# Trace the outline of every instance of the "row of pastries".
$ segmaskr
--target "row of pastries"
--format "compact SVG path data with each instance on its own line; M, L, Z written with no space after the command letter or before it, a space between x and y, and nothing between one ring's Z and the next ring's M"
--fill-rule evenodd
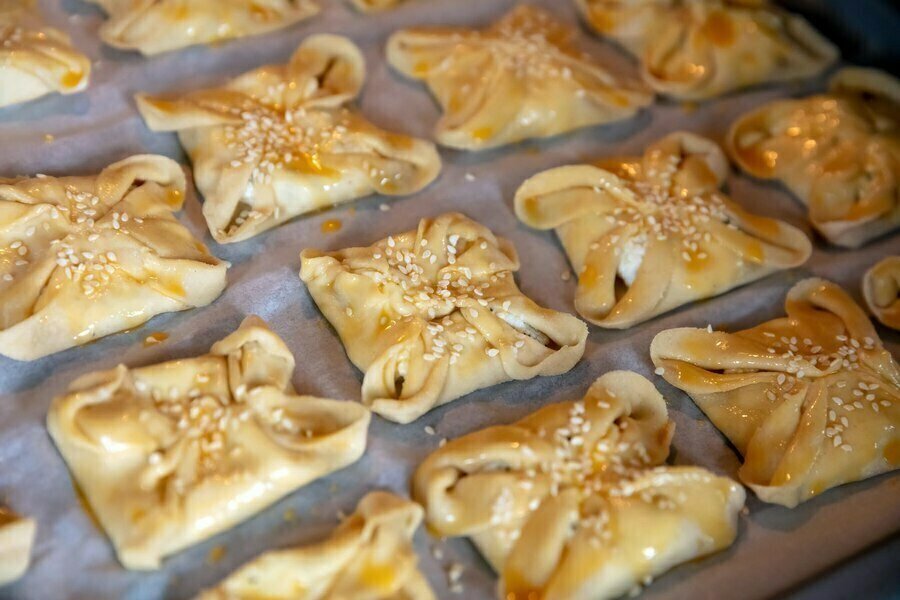
M512 244L465 215L449 212L364 247L300 252L300 278L363 375L360 403L302 396L293 389L294 356L261 319L251 317L203 356L85 374L53 401L46 420L49 433L126 569L158 569L164 558L224 531L312 481L355 463L365 451L371 415L408 424L436 407L495 384L568 372L583 358L589 329L580 318L537 305L515 285L520 260ZM469 537L498 575L498 595L509 599L614 597L634 591L674 566L732 545L746 494L741 484L700 467L667 465L674 427L661 394L642 375L620 371L603 374L581 399L550 405L515 423L494 426L452 440L421 462L412 479L409 500L389 492L371 492L328 538L307 546L271 551L245 565L200 598L434 598L410 541L422 520L438 537ZM837 73L825 94L767 104L737 119L726 136L725 150L699 135L678 131L650 144L642 154L546 170L524 181L514 196L515 214L529 228L554 230L578 278L574 308L590 324L620 330L808 261L813 247L806 233L788 223L752 213L722 190L732 161L756 178L781 180L808 208L811 226L834 245L855 248L900 225L898 190L900 82L883 72L849 67ZM631 117L659 95L700 100L760 83L813 76L835 61L837 50L801 19L761 2L632 3L609 0L578 0L584 19L639 58L642 82L621 80L576 47L573 30L541 10L522 4L485 29L415 28L395 32L386 43L387 60L399 73L424 82L444 110L433 135L439 145L466 150L492 148ZM785 316L736 333L688 328L661 331L648 350L657 375L687 393L744 458L738 477L763 501L793 507L831 488L893 470L900 466L900 370L861 307L838 285L816 278L800 281L787 293ZM176 133L191 160L210 234L217 243L238 243L306 213L370 195L414 195L439 177L442 161L434 143L375 127L355 105L367 73L362 53L347 37L319 34L306 37L287 64L260 67L217 88L176 95L136 97L137 107L150 130ZM224 291L227 267L174 216L189 199L183 167L162 156L130 156L93 176L0 179L0 355L31 361L144 323L157 314L209 305ZM264 33L314 15L314 1L137 2L97 1L110 16L100 33L108 44L152 54L204 42ZM0 2L0 77L15 103L50 91L77 92L88 84L90 65L61 34L37 25L27 2ZM900 328L900 262L888 256L863 276L863 296L871 312L888 327ZM0 514L0 578L12 581L25 570L36 523L6 512ZM356 2L360 8L388 8L393 2Z

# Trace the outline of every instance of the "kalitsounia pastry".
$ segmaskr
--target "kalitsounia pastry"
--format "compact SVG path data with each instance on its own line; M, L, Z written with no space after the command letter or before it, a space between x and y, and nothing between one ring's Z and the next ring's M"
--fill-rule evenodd
M68 35L56 29L47 27L35 10L33 0L0 0L0 107L12 105L32 100L51 93L73 94L84 90L89 83L91 64L87 57L72 46Z
M742 169L756 177L781 181L807 206L809 219L818 232L834 245L854 248L900 226L900 81L886 73L872 69L844 68L832 79L829 92L805 98L774 101L743 115L730 127L727 142L731 156Z
M599 33L616 41L639 60L644 81L655 91L670 97L686 100L704 100L755 85L813 77L821 73L838 58L838 50L803 18L783 10L767 0L575 0L587 23Z
M381 11L396 7L404 0L350 0L353 6L359 10L366 13Z
M270 32L284 28L315 15L319 10L316 0L86 0L100 6L110 16L100 29L100 35L104 42L119 49L140 51L143 55L152 55L200 44L208 44Z
M436 28L417 28L401 30L391 36L386 47L389 64L405 75L425 82L445 112L436 127L436 139L441 145L468 150L491 148L531 138L549 137L583 127L627 119L652 102L653 96L638 83L629 83L610 74L595 60L576 49L573 39L577 32L542 10L526 5L519 5L490 27L481 30Z
M600 377L581 400L551 404L511 425L492 426L451 441L430 455L415 471L412 496L424 506L427 526L439 536L468 536L499 575L498 598L614 598L633 591L677 565L728 547L736 538L738 514L746 497L740 484L698 467L665 465L675 424L668 418L665 401L649 381L634 372L614 371Z
M867 316L837 284L815 278L801 281L788 292L785 306L788 315L736 333L684 328L662 331L653 340L650 354L659 374L673 385L687 392L745 459L738 476L764 501L792 507L829 489L897 469L900 464L900 368L882 344Z
M0 354L19 360L32 360L140 325L159 314L207 305L217 298L225 287L228 263L217 260L172 214L184 204L185 176L179 164L163 156L138 155L113 164L95 176L47 177L0 179Z
M803 264L811 254L811 244L803 232L779 220L753 215L720 191L728 173L728 160L712 140L678 131L649 146L643 156L605 160L598 165L565 166L542 172L523 183L515 195L515 208L518 218L531 227L555 230L579 279L574 306L591 323L608 328L627 328L685 304L718 295L772 273Z
M584 354L587 326L572 316L538 306L519 290L513 278L520 264L514 247L480 224L460 214L452 213L420 221L418 229L394 235L367 247L325 252L306 248L301 255L301 277L321 311L337 331L352 362L363 372L362 401L375 412L395 422L408 423L435 407L476 390L506 381L560 374L570 370Z
M136 368L121 365L111 370L86 374L72 384L67 393L53 400L47 419L48 430L95 515L113 543L121 563L128 569L158 569L162 558L208 538L248 518L297 488L355 462L365 450L369 412L358 403L296 395L291 383L295 362L289 348L259 318L250 317L232 334L212 346L209 354Z
M869 309L880 322L893 329L900 330L900 256L890 256L883 259L869 269L864 276L862 289L864 298Z
M20 578L28 568L37 525L34 520L29 518L24 518L4 508L0 508L0 586L10 583Z
M213 237L221 243L242 241L305 213L373 194L406 195L420 191L437 177L442 163L432 143L382 130L367 122L349 103L359 94L365 75L364 59L358 48L347 38L330 35L314 35L303 42L287 65L263 67L236 78L221 88L194 92L171 100L138 95L138 106L149 127L155 131L175 131L193 163L196 182L204 197L203 212Z
M424 510L417 504L388 492L377 491L368 493L360 502L355 513L342 522L328 538L320 542L300 547L269 551L238 569L215 588L200 594L197 600L254 600L262 598L269 600L340 600L346 599L387 600L434 600L434 595L426 579L417 566L418 559L411 539L422 520Z

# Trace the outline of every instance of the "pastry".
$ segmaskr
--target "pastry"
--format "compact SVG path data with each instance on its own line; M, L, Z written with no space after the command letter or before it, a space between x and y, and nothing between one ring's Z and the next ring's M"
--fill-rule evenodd
M838 50L803 18L785 11L765 0L575 0L588 23L599 33L616 41L639 60L644 81L655 91L670 97L686 100L705 100L754 85L806 78L818 75L838 58Z
M781 180L808 208L809 219L823 237L838 246L855 247L900 226L900 81L885 73L871 69L845 68L831 80L829 92L802 99L778 100L745 114L732 125L727 140L731 156L741 168L757 178Z
M100 29L100 35L104 42L119 49L136 50L147 56L201 44L209 44L226 40L261 34L284 28L315 15L320 10L315 0L86 0L100 6L110 18Z
M575 317L538 306L519 291L513 278L520 265L514 247L483 226L457 213L422 220L416 230L391 236L368 247L329 252L307 249L303 251L301 276L317 305L339 334L350 359L364 373L361 401L381 416L400 423L410 422L437 406L481 388L508 381L565 373L579 361L584 351L588 328Z
M363 454L370 415L360 404L296 395L291 384L295 363L289 348L259 319L251 316L232 334L213 345L209 354L137 368L121 365L109 371L89 373L74 381L67 394L53 400L47 419L48 430L98 520L111 539L122 564L129 569L156 569L162 558L227 529L248 518L303 485L355 462Z
M638 85L621 81L610 74L597 62L576 49L573 42L576 32L544 11L527 5L519 5L492 26L482 30L435 28L417 28L398 31L388 40L387 57L390 64L406 76L425 81L445 113L436 126L436 139L441 145L468 150L491 148L530 138L548 137L584 127L626 119L653 101L653 95Z
M597 165L566 166L545 171L524 182L514 197L517 217L531 227L555 230L578 276L575 306L582 317L604 328L627 328L692 301L713 297L774 272L804 264L812 250L806 234L784 222L751 214L720 192L729 170L726 158L714 142L689 133L673 133L650 146L641 158L610 159Z
M442 163L436 149L429 142L381 130L365 120L349 103L359 94L366 71L360 50L347 38L329 35L317 35L306 38L287 65L263 67L239 77L222 88L195 92L179 98L167 99L137 96L138 106L149 127L155 131L177 131L183 146L193 162L196 182L204 197L203 212L213 237L220 243L239 242L305 213L373 194L404 195L420 191L437 177Z
M171 215L182 207L186 180L180 165L163 156L136 155L107 167L98 176L56 177L38 176L31 179L0 180L0 354L19 360L32 360L115 333L137 327L158 314L207 305L220 295L225 286L228 263L219 261Z
M45 26L40 18L33 10L33 0L0 0L0 107L26 102L51 93L72 94L84 90L88 85L91 67L90 60L72 46L69 37L61 31Z
M26 571L29 565L31 552L36 530L36 524L34 520L21 517L5 509L0 508L0 585L7 584L20 578Z
M403 0L350 0L354 7L363 12L376 12L385 10L396 7Z
M900 256L890 256L880 261L866 272L863 279L863 296L870 311L881 323L895 330L900 330Z
M764 501L792 507L833 487L871 477L900 467L900 368L882 344L867 316L838 285L816 278L801 281L789 291L785 305L787 316L732 334L687 328L662 331L652 342L651 355L658 372L673 385L687 392L745 459L738 476Z
M428 457L414 472L412 496L424 506L426 523L438 536L469 536L500 577L499 599L555 598L609 599L634 591L675 565L721 550L733 543L737 532L737 517L746 497L741 485L698 467L665 465L675 424L668 417L664 399L647 379L633 372L617 371L600 376L582 400L550 405L511 425L492 426L451 441Z
M423 512L419 505L390 493L376 491L368 494L361 500L355 513L345 520L326 540L306 546L267 552L239 569L215 588L201 594L197 600L254 600L264 598L268 600L356 600L431 600L435 598L427 580L417 567L418 559L412 544L412 537L422 520Z

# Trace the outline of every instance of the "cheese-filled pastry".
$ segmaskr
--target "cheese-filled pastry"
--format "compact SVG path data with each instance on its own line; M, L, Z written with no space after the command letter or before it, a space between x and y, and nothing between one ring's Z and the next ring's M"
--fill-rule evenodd
M896 469L900 466L900 368L884 347L867 316L838 285L814 277L797 283L788 293L785 305L788 315L733 334L703 329L681 328L660 332L651 343L651 357L659 372L669 383L687 392L745 459L738 476L764 501L792 507L834 487Z
M315 35L305 39L287 65L261 67L233 80L221 88L201 91L170 99L137 96L138 106L148 126L155 131L175 131L193 163L197 185L204 197L203 212L213 237L220 243L239 242L306 213L373 194L406 195L419 191L437 178L442 162L432 143L382 130L365 120L350 103L359 94L365 75L365 64L359 49L347 38L330 35Z
M0 585L10 583L20 578L28 568L36 530L36 522L32 519L24 518L0 506Z
M549 137L580 128L629 118L653 101L653 95L637 83L628 83L613 76L599 63L577 49L574 43L576 31L540 9L526 5L519 5L490 27L480 30L440 28L417 28L398 31L387 42L387 59L391 65L406 76L424 81L445 112L436 127L436 139L441 145L468 150L476 150L500 146L531 138Z
M581 400L551 404L511 425L492 426L451 441L430 455L415 471L412 496L425 507L426 525L439 536L468 536L500 577L498 599L605 599L640 590L640 586L677 565L728 547L737 535L737 517L746 497L740 484L698 467L665 465L675 424L668 418L665 401L649 381L630 371L613 371L600 377Z
M728 162L719 147L709 139L678 131L649 146L643 156L606 160L598 165L565 166L542 172L523 183L514 198L517 217L531 227L555 230L579 279L574 306L584 318L604 328L627 328L685 304L715 296L779 270L803 265L811 253L811 243L803 232L779 220L753 215L721 192L728 171Z
M870 311L881 323L895 330L900 330L900 256L890 256L883 259L869 269L864 276L862 289L864 298Z
M520 268L517 254L510 242L495 236L488 228L460 214L451 213L420 221L418 229L391 236L370 246L330 252L307 249L301 253L302 269L300 274L315 302L340 336L350 360L363 372L362 401L380 416L401 423L410 422L437 406L474 391L506 381L561 374L571 369L584 354L587 326L573 316L538 306L518 289L513 274Z
M655 91L670 97L686 100L705 100L754 85L806 78L818 75L838 58L838 50L803 18L785 11L765 0L575 0L585 19L597 32L616 41L639 60L644 81Z
M71 94L83 91L89 83L91 64L88 58L72 46L68 35L58 30L45 26L41 19L34 11L32 0L0 0L0 107L26 102L51 93Z
M728 150L738 165L752 176L781 181L807 206L809 219L817 231L830 242L839 246L855 248L878 236L900 227L900 81L887 73L871 69L844 68L831 80L829 92L799 99L777 100L743 115L731 126L727 139Z
M91 373L77 379L66 394L53 400L47 419L49 432L102 527L110 537L122 564L129 569L157 569L163 558L229 528L250 517L301 486L355 462L364 452L370 413L358 403L296 395L291 382L295 361L288 347L258 317L248 317L234 333L213 345L206 355L136 368L121 365L111 370Z
M217 260L172 214L183 206L186 179L180 165L162 156L138 155L113 164L95 176L45 177L8 180L0 178L0 354L19 360L32 360L112 334L135 328L158 314L207 305L217 298L225 287L228 263Z
M329 600L435 600L434 595L427 580L418 568L418 559L411 540L423 517L423 509L417 504L388 492L375 491L368 494L360 501L355 512L340 524L327 539L310 545L267 552L237 570L215 588L200 594L196 600Z
M152 55L200 44L210 44L227 40L262 34L284 28L317 14L320 10L315 0L86 0L100 6L110 16L100 29L100 35L104 42L119 49L136 50L145 55Z

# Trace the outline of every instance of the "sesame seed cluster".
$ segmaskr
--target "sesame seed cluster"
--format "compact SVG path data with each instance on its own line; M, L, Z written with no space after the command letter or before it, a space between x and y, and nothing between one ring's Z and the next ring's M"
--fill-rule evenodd
M682 248L680 258L688 263L695 259L704 260L709 256L700 246L713 240L707 226L712 221L720 222L733 229L738 228L730 219L723 199L715 192L693 193L677 185L675 179L676 174L682 169L684 156L670 154L663 158L661 167L650 167L643 178L624 180L628 189L634 193L635 204L621 204L605 217L607 221L619 228L632 227L637 236L651 236L660 242L672 238L680 240ZM594 190L599 193L615 185L605 181ZM612 235L610 242L616 244L619 240L619 235ZM599 248L599 243L593 242L590 247L591 251Z
M114 251L89 250L102 235L116 234L130 221L141 225L144 219L129 214L126 210L109 209L96 195L67 184L64 189L66 203L52 204L42 204L37 207L35 223L25 228L24 239L13 240L6 249L0 251L0 256L14 256L12 263L15 272L3 273L2 280L13 283L17 276L26 274L30 265L44 255L46 245L54 256L55 263L65 274L68 279L80 283L82 292L87 296L95 295L104 284L108 283L118 264L118 257ZM42 240L33 242L39 226L43 232L54 236L48 243Z

